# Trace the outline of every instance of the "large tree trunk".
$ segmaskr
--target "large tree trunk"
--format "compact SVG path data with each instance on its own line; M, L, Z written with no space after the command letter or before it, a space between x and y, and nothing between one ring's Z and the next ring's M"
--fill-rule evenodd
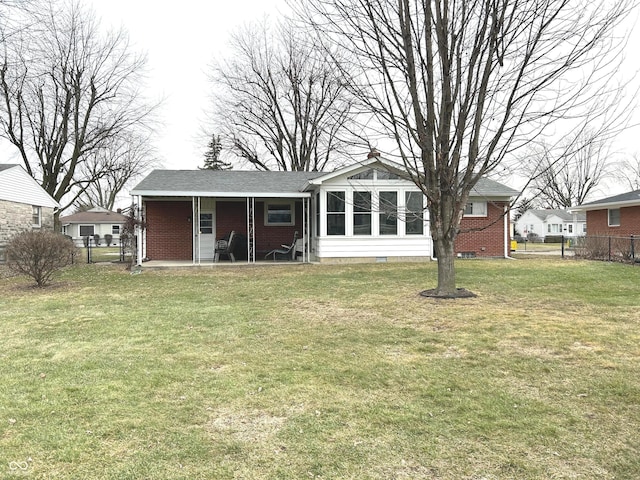
M446 297L456 296L457 292L456 284L455 257L454 247L455 241L445 236L441 238L433 238L437 258L438 268L438 280L437 287L434 293L435 296Z

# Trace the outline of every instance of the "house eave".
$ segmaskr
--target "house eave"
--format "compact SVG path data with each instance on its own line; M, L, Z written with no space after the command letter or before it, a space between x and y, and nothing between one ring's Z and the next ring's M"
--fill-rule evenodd
M640 202L637 200L629 200L631 201L614 202L610 202L588 205L584 205L570 208L568 212L584 212L588 211L608 209L613 208L618 208L640 206Z

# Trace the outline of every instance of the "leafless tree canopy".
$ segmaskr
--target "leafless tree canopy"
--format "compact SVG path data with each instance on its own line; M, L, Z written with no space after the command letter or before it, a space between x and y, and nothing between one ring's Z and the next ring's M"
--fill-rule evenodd
M75 206L84 209L99 206L113 211L118 198L128 184L148 170L157 165L157 158L148 137L135 133L127 134L123 133L104 142L100 148L92 150L80 167L80 175L84 178L91 178L95 179L76 200Z
M0 69L0 133L17 149L27 171L40 182L44 189L65 207L71 204L93 184L113 173L106 163L102 169L89 166L99 151L126 132L145 128L153 108L144 99L142 92L145 57L133 53L126 34L122 31L103 33L92 13L75 2L61 4L52 0L35 12L26 11L14 22L26 27L5 40Z
M343 136L350 119L351 106L344 83L328 57L312 40L312 36L302 34L286 22L272 26L266 23L247 27L233 36L229 57L214 68L212 79L214 91L214 112L215 130L231 143L234 152L255 167L263 170L323 171L344 150Z
M571 119L574 123L587 114L592 120L604 118L612 88L609 76L619 60L620 41L613 37L614 29L631 8L631 2L548 0L429 0L420 2L408 0L299 0L297 9L316 30L352 54L347 71L357 72L352 82L352 91L393 138L408 173L428 199L431 232L438 258L438 291L444 295L455 295L454 243L468 196L478 179L492 173L515 151L536 139L558 120Z
M564 209L585 203L603 182L612 175L612 170L614 163L608 142L585 130L576 137L571 136L564 140L562 148L551 148L544 144L529 151L528 158L531 168L529 175L532 179L530 187L534 197L541 208Z
M614 174L614 178L630 191L640 190L640 154L635 153L628 158L616 164L616 173Z

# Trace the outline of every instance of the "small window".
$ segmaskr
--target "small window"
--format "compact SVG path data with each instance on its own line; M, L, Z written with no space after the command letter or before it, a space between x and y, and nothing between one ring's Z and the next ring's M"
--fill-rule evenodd
M213 213L200 213L200 234L213 234Z
M475 217L487 217L487 202L468 202L465 207L464 216Z
M614 209L609 209L608 212L608 225L611 226L620 226L620 210L621 209L618 208Z
M271 203L267 202L265 205L265 225L293 225L295 220L294 217L294 207L292 202L275 202Z
M327 194L327 235L345 235L345 192L337 191L329 191Z
M94 225L80 225L79 228L79 233L81 237L93 236L94 234Z
M572 224L568 224L568 233L571 234L573 233L573 226Z
M119 225L112 225L111 233L114 235L118 235L120 234L120 230L121 226Z
M587 231L587 227L586 223L583 223L582 226L582 233L586 233Z
M32 226L35 227L41 227L41 207L37 206L32 206Z
M353 209L354 211L353 216L354 227L353 235L371 235L371 192L357 192L353 192Z

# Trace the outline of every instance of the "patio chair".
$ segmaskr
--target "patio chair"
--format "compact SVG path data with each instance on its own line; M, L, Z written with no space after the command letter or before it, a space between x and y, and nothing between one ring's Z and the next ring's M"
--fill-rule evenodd
M298 236L298 231L295 231L293 239L291 245L281 245L281 248L274 249L269 252L265 256L265 260L272 255L275 262L277 255L282 255L287 257L287 260L291 260L295 259L295 249L296 243Z
M226 256L232 261L230 262L235 262L234 250L237 238L236 231L231 231L227 239L222 239L217 241L215 246L214 257L214 262L217 263L221 256Z

